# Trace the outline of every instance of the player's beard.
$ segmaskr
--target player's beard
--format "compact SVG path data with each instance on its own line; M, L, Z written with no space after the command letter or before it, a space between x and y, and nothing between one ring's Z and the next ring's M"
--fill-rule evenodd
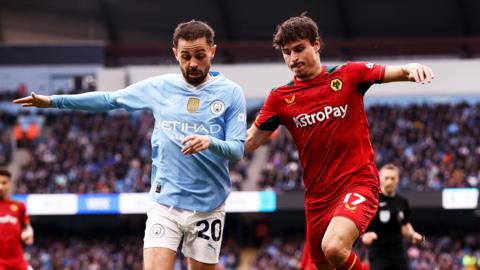
M205 72L197 68L193 68L181 69L183 75L186 81L191 84L195 86L196 86L204 82L205 78L209 75L208 74L210 68L210 64L205 68ZM192 78L192 75L196 75L194 76Z

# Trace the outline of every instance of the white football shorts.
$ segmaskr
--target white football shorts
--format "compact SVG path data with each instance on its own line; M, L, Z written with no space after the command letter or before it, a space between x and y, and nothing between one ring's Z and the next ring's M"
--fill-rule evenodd
M225 209L224 204L211 212L199 212L175 208L152 202L147 212L147 217L144 241L144 249L161 247L170 249L176 252L183 237L182 252L185 257L192 258L200 262L210 264L214 264L218 263L222 240L225 217Z

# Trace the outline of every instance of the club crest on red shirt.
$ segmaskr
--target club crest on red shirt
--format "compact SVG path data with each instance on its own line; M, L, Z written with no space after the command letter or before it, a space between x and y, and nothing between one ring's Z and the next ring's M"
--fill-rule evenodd
M337 91L341 90L343 86L343 82L340 79L336 78L331 81L330 86L332 90Z

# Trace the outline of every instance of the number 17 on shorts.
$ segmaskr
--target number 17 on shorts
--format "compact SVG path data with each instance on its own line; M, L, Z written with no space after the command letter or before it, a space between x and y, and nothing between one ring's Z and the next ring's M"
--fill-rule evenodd
M342 199L338 204L335 209L333 216L342 216L347 218L353 221L361 233L363 233L370 222L373 218L377 210L378 204L378 190L366 187L358 187L353 189L352 189L344 195Z

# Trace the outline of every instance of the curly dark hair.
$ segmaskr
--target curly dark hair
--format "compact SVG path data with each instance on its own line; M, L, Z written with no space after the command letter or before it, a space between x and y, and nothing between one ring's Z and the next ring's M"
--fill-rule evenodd
M316 22L312 18L308 16L306 12L303 12L300 16L291 17L277 26L275 34L273 36L273 45L275 49L279 50L286 44L293 41L304 39L308 39L312 45L318 38L322 44L322 41L319 34L318 26Z
M0 168L0 175L4 176L8 176L6 177L11 178L11 174L10 171L6 170L8 169Z
M205 22L193 20L189 21L178 24L174 32L173 37L173 46L177 49L179 39L184 39L188 41L195 40L199 38L206 37L208 43L211 47L214 43L214 38L215 34L213 29Z

